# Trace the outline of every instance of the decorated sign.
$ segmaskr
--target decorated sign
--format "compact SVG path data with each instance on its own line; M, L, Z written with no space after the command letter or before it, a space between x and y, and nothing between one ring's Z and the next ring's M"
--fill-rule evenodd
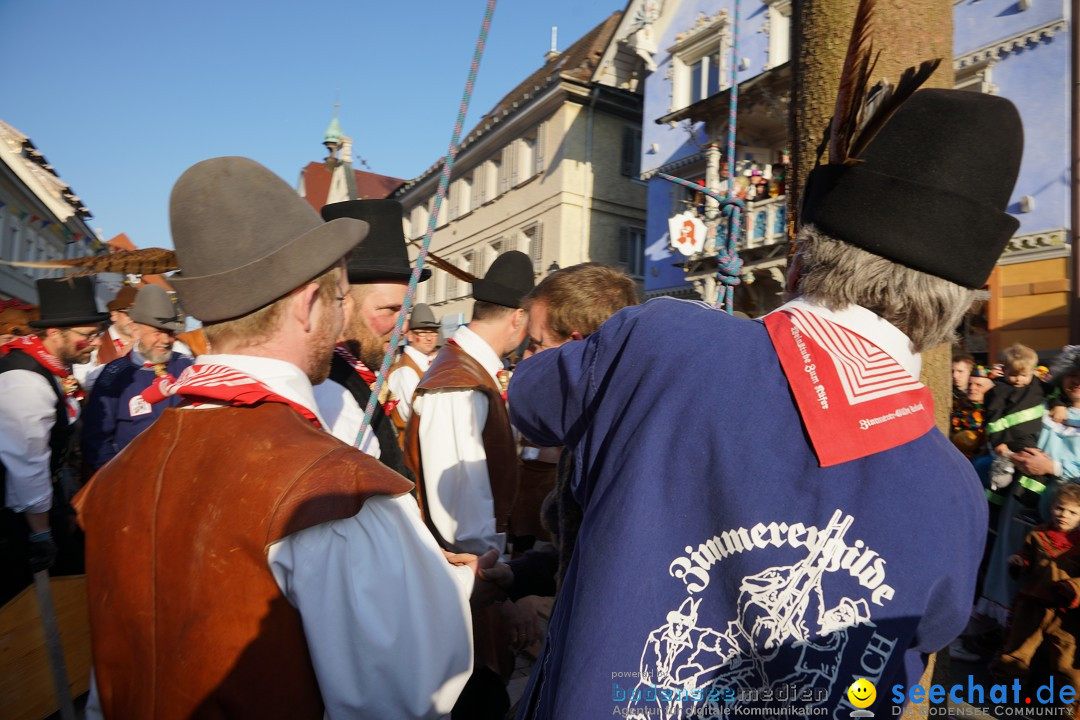
M687 257L704 250L706 236L706 225L691 212L683 212L669 218L669 235L671 247Z

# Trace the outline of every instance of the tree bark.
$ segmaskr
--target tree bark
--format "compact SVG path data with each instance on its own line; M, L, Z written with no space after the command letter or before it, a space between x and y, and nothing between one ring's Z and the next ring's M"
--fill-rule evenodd
M792 162L793 181L789 185L789 217L797 220L799 195L808 173L817 163L818 151L834 111L837 89L858 0L797 0L793 3L792 54L794 60L791 110ZM954 78L952 61L953 5L952 0L877 0L874 47L881 52L871 84L883 78L895 82L904 70L925 60L941 57L942 63L924 87L952 87ZM936 425L944 433L948 432L951 409L951 349L947 344L923 353L923 371L920 379L933 393Z

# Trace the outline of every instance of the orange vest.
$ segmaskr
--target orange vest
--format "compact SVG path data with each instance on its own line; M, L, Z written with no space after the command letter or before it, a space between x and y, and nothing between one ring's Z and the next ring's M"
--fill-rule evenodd
M411 368L416 374L418 378L422 378L424 374L416 363L407 353L403 351L398 360L391 368L387 376L387 379L396 371L404 367ZM396 405L389 415L397 431L398 442L403 451L405 443L405 432L407 427L407 423L400 415ZM397 398L398 402L406 402L411 408L413 398Z
M298 612L281 593L267 563L268 546L286 536L318 524L355 515L369 496L407 492L412 484L371 458L322 432L285 405L268 403L254 408L170 409L95 476L74 500L86 537L87 584L96 682L106 718L323 718L323 703ZM348 618L319 618L318 622L348 622Z

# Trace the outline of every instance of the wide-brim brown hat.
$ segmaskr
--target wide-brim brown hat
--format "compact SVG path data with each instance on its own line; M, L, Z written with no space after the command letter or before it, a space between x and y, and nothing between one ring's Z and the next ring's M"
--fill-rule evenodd
M180 271L169 278L186 311L203 322L216 322L244 316L275 301L326 271L368 235L368 223L348 217L324 223L317 212L277 175L254 161L243 157L221 157L203 161L188 169L175 184L170 200L170 219L172 235Z
M106 304L107 311L125 311L131 308L135 303L137 292L136 288L129 285L123 285L113 298Z

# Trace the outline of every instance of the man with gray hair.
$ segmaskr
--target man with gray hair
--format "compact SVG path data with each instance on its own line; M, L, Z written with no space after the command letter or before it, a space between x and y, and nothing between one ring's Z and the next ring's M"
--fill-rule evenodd
M905 701L893 690L917 683L928 655L948 645L965 627L985 538L986 502L971 465L935 427L931 392L919 382L921 352L949 340L1019 223L1005 212L1020 166L1022 131L1018 111L1003 97L947 90L922 90L909 97L851 163L820 165L810 175L788 284L797 297L759 321L737 319L702 303L663 298L621 311L585 341L565 344L521 363L509 388L509 405L514 426L538 445L566 445L576 463L570 489L585 515L543 651L517 714L519 718L599 717L621 707L627 717L641 717L639 693L679 691L681 712L749 708L779 716L796 709L841 717L853 708L847 690L860 678L879 688L868 709L878 717L897 714ZM640 665L667 616L692 598L698 626L711 640L707 649L674 657L661 678L637 678Z

